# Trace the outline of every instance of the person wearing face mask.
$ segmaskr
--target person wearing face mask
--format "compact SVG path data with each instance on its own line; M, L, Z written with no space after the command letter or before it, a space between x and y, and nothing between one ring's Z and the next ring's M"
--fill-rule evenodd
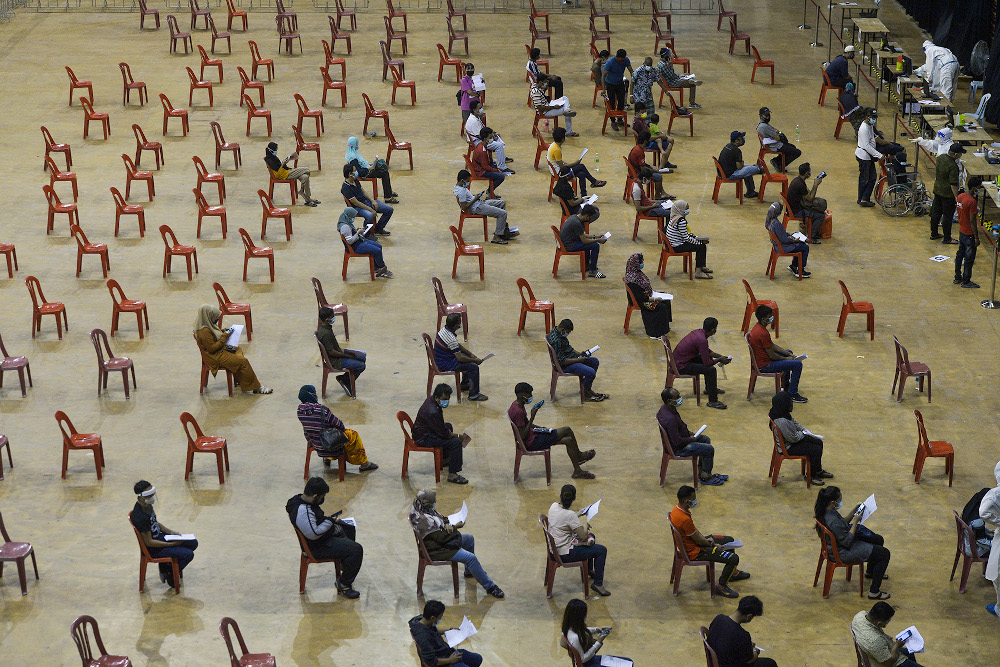
M156 488L147 480L141 480L134 485L134 492L137 496L137 501L129 516L131 522L138 532L151 557L156 558L171 558L177 561L181 573L193 559L198 543L196 539L180 541L166 541L164 535L182 535L158 522L156 514L153 508L156 498ZM159 563L160 580L171 587L175 586L171 563Z
M839 88L843 87L852 82L852 78L849 73L849 63L854 60L855 52L855 47L850 44L844 47L844 52L836 57L830 62L825 71L832 85Z
M562 150L568 131L564 128L554 128L552 132L552 142L548 145L547 160L559 170L569 169L572 175L579 179L580 192L583 197L587 197L587 183L596 188L605 186L607 182L594 178L582 161L583 156L572 162L564 161Z
M836 541L840 559L846 563L865 563L865 577L871 579L868 599L885 600L891 597L889 593L881 590L882 581L888 578L885 573L891 557L890 551L884 547L884 538L861 525L863 503L855 505L846 521L839 511L843 506L842 494L838 486L829 486L819 490L815 504L814 514L816 521L830 531ZM823 535L817 525L817 534Z
M392 207L384 203L370 199L359 181L359 171L352 163L348 163L343 166L344 181L341 191L346 203L357 211L357 215L364 219L364 226L374 225L369 235L389 236L390 232L386 227L394 211ZM376 224L375 219L377 214L381 214Z
M251 392L255 394L273 394L273 389L261 385L249 361L238 346L228 346L228 339L233 328L221 329L221 314L219 308L204 303L199 309L193 328L196 339L210 370L214 377L220 368L229 371L233 374L235 382L243 392Z
M771 113L768 107L761 107L759 111L759 123L756 130L763 138L764 145L781 153L784 157L784 166L780 157L772 158L771 162L774 170L779 173L783 173L789 164L801 156L801 150L789 143L785 135L770 124Z
M587 401L599 402L610 398L608 394L598 393L593 390L593 386L600 364L599 359L588 350L581 353L575 350L568 341L568 336L574 329L573 321L565 319L557 324L546 338L547 342L552 348L558 361L564 372L580 376L583 380L585 397Z
M664 430L676 456L697 457L699 465L699 480L701 484L716 486L723 485L728 479L728 475L713 474L715 450L709 437L703 433L698 436L694 435L680 416L677 409L684 402L677 388L670 387L663 390L660 395L663 403L656 415L657 422Z
M486 145L495 135L491 127L484 127L480 132L479 137L480 141L474 147L470 161L473 175L479 178L485 178L491 181L494 192L505 181L505 174L512 173L505 167L501 168L491 159Z
M727 549L723 546L734 541L733 537L725 535L702 535L693 522L691 511L698 503L696 491L692 486L682 485L677 492L678 504L672 509L669 515L670 524L681 534L683 548L691 560L705 560L724 564L724 568L719 576L717 585L713 584L716 594L729 598L736 598L740 595L728 586L730 582L746 580L750 578L750 573L736 569L740 559L733 549Z
M659 74L653 66L653 57L646 57L642 65L634 71L632 79L632 93L636 115L655 111L652 89L653 85L659 82L660 78Z
M718 161L727 179L744 181L745 193L746 198L752 198L758 195L754 183L753 176L763 173L763 168L756 164L744 165L741 148L745 143L745 132L734 130L731 134L731 141L722 150L719 156Z
M526 64L526 69L531 75L536 81L540 74L539 66L537 61L541 59L541 54L540 49L536 47L529 50L529 59ZM560 76L552 74L547 74L549 85L557 99L563 96L563 82Z
M965 148L957 143L952 143L945 155L938 156L935 168L935 179L933 187L933 201L930 218L931 241L942 237L937 231L940 223L943 233L942 244L958 244L958 240L952 238L951 233L961 178L960 156L966 152Z
M655 201L649 198L646 193L650 182L658 174L652 171L650 167L644 166L638 170L638 179L632 184L632 202L637 212L649 216L661 218L669 217L673 204L671 195L661 192L662 197L668 201Z
M468 480L459 474L463 465L463 449L472 439L467 433L457 434L454 430L452 424L445 422L443 416L443 410L449 406L452 390L449 385L442 383L435 386L432 394L422 403L413 422L412 435L414 441L421 446L441 448L445 461L444 466L449 468L448 481L457 484L467 484Z
M912 657L905 647L905 641L886 634L884 630L895 614L895 610L888 602L875 602L870 612L860 611L853 617L850 627L857 645L865 655L871 665L881 667L921 667Z
M297 416L302 426L306 441L324 460L324 465L329 467L332 458L345 454L348 463L360 466L358 471L365 472L377 470L379 466L369 460L359 434L352 429L348 429L340 419L326 406L320 402L314 385L304 385L299 389L298 398L300 403L297 409ZM324 450L323 432L332 428L343 433L345 441L340 452L331 452Z
M748 334L748 340L751 352L754 356L759 369L762 373L782 373L782 383L793 401L799 403L805 403L809 400L797 391L802 371L802 361L797 359L790 349L781 348L773 343L767 328L774 320L773 310L769 306L759 305L755 311L757 322Z
M359 377L366 369L366 353L359 350L345 349L341 347L333 330L333 326L336 316L332 308L324 307L319 310L318 316L320 324L316 332L317 339L326 351L333 368L348 371L354 375L356 382ZM337 381L348 395L353 397L350 379L346 372L336 377Z
M695 78L694 74L678 75L673 68L674 57L672 50L668 47L662 47L660 51L660 59L657 66L658 74L661 78L659 84L665 91L667 87L674 88L687 88L690 95L688 109L700 109L701 105L696 102L696 90L703 82Z
M479 136L485 126L485 112L479 100L474 98L470 103L470 114L464 125L466 135L473 145L479 145L482 141ZM493 151L496 161L500 166L500 170L505 172L514 173L511 169L507 168L506 164L511 163L515 160L505 155L506 144L498 133L494 132L486 143L486 148Z
M985 578L992 581L996 592L997 603L986 605L987 613L1000 617L1000 462L998 462L994 470L997 486L986 493L979 506L979 515L984 522L992 526L994 531L989 556L984 574Z
M289 163L298 159L298 153L292 153L283 162L277 155L278 143L270 142L266 147L264 160L268 168L273 174L275 178L297 180L305 200L305 206L315 207L322 202L311 197L310 185L310 169L303 167L288 168Z
M453 561L465 564L464 577L473 578L493 597L500 599L505 597L504 592L488 575L474 552L475 542L472 534L458 532L465 525L464 521L453 525L449 522L449 518L442 515L436 510L436 491L432 489L423 489L418 492L408 516L409 523L418 537L424 545L430 558L435 561Z
M471 101L482 102L479 94L475 89L475 84L472 78L475 72L475 68L473 63L469 62L464 64L464 75L460 81L460 88L461 96L459 102L463 121L463 125L469 119L471 112Z
M568 98L559 95L551 101L545 91L554 84L546 73L539 73L529 89L529 94L533 107L538 115L550 118L564 116L568 137L576 137L580 135L572 130L572 118L576 116L577 112L572 110Z
M381 244L362 234L355 226L353 222L358 210L352 207L346 207L337 222L337 228L342 237L344 243L351 246L355 253L365 255L373 255L376 269L375 277L392 278L393 274L387 267L383 259Z
M805 180L811 177L811 163L805 162L800 165L798 169L799 175L790 182L787 191L787 201L791 214L803 220L802 229L804 233L811 237L812 244L817 245L821 243L821 235L822 225L826 217L827 203L825 199L817 197L817 191L826 174L822 173L814 180L811 190Z
M877 150L875 138L875 125L877 121L877 113L876 109L869 109L867 120L858 131L858 141L855 155L859 165L858 197L857 202L861 207L872 207L876 205L870 199L876 183L876 169L875 162L884 158L883 154Z
M387 163L376 156L374 164L367 162L359 151L359 139L353 136L348 139L345 157L345 162L354 166L360 178L380 178L382 182L385 202L393 204L398 203L398 194L393 191Z
M625 273L623 280L628 291L639 305L645 332L650 339L659 339L668 333L672 318L671 301L653 298L653 292L649 278L642 270L644 266L644 258L642 253L634 253L627 261Z
M747 630L742 627L748 624L755 618L763 615L763 605L760 599L751 595L742 598L738 604L737 610L731 615L719 614L713 620L709 628L706 642L715 651L719 667L742 667L749 664L759 667L777 667L777 663L772 659L760 656L761 649L757 648Z
M647 128L636 133L636 142L630 151L627 159L629 163L637 173L648 173L649 179L653 181L655 188L655 199L674 199L663 190L662 182L664 173L671 173L673 169L666 167L655 169L645 161L645 149L651 141L651 135Z
M604 91L604 97L609 101L611 109L621 111L625 109L627 96L629 91L630 83L625 77L625 70L634 77L634 72L625 49L618 49L614 57L607 60L602 68L602 87ZM620 129L627 133L627 126L618 118L612 118L612 127L614 131Z
M712 279L713 270L706 266L706 258L708 242L708 238L696 236L689 231L686 216L690 213L690 209L686 201L678 199L674 201L671 209L669 221L664 228L664 232L675 252L694 252L696 269L695 279Z
M860 105L856 94L855 83L849 82L845 86L843 91L837 99L844 111L843 115L851 124L854 129L857 136L861 126L865 119L865 108Z
M774 202L769 206L765 219L765 229L772 234L778 241L771 241L777 251L787 253L801 253L802 261L802 278L808 278L812 275L806 268L810 249L810 245L797 239L789 234L782 223L780 218L784 208L781 202ZM799 275L798 257L794 255L788 269L795 275Z
M488 397L480 392L480 373L479 366L483 363L483 359L475 355L467 348L458 342L457 333L462 325L462 316L458 313L451 313L445 319L445 324L436 336L434 344L434 358L439 369L446 372L461 371L461 388L469 392L468 400L477 401L486 401Z
M594 474L583 469L580 465L596 457L596 451L592 449L581 453L575 434L570 427L552 428L539 427L534 425L535 416L544 403L544 400L534 405L529 416L526 407L533 402L533 388L529 383L521 382L515 386L515 400L509 408L507 414L513 426L517 429L521 439L528 451L548 450L557 445L564 445L574 469L572 479L594 479Z
M732 362L732 357L717 353L710 349L708 341L717 333L718 321L715 317L707 317L703 322L703 327L689 332L676 346L673 353L676 365L681 374L697 376L702 375L705 379L706 392L709 398L708 407L719 409L727 409L726 405L719 400L719 395L726 392L717 388L717 366L723 366Z
M364 556L363 547L355 541L357 527L335 517L341 513L325 517L322 506L330 489L326 481L320 477L314 477L309 479L305 485L303 493L295 495L286 502L286 511L293 526L308 542L312 555L318 559L335 559L340 561L341 573L336 580L337 593L349 599L356 599L360 597L360 593L352 587L362 564Z
M608 237L596 234L590 234L585 231L591 222L597 220L600 215L599 209L591 203L583 206L577 214L570 215L562 224L560 231L560 239L570 252L584 250L588 277L602 279L607 277L599 270L598 264L601 245L607 241Z
M508 239L519 234L508 229L506 203L503 199L482 199L486 193L485 189L474 196L469 188L471 181L471 174L468 170L462 169L457 173L457 182L453 190L462 211L497 218L492 243L504 245L508 244Z
M607 547L597 543L595 537L590 530L584 514L579 513L571 508L577 494L576 487L570 484L562 486L559 500L551 505L548 511L548 532L552 539L557 553L564 562L574 562L587 561L589 573L593 580L590 589L603 596L611 596L610 591L604 587L604 577L607 554Z
M806 429L793 418L791 414L795 402L786 391L782 391L772 396L772 407L769 413L769 418L773 423L773 427L778 429L782 435L787 453L794 456L807 456L810 461L811 474L810 483L814 485L823 486L826 480L835 476L822 468L823 443L823 437L812 433Z

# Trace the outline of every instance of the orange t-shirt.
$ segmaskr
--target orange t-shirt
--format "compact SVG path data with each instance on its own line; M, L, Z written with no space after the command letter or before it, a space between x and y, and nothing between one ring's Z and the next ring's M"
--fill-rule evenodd
M690 537L697 531L690 513L677 505L671 511L669 517L671 524L681 533L683 545L689 557L693 560L697 559L701 549Z
M758 368L763 368L771 363L771 359L767 354L766 349L772 346L772 341L767 328L758 322L751 330L748 337L749 343L757 363Z

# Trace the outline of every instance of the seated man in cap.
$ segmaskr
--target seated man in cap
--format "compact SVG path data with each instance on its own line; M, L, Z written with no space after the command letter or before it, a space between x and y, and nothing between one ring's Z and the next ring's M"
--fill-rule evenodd
M731 134L731 142L724 147L719 156L718 161L727 179L736 180L743 179L745 184L745 196L754 198L757 194L752 176L763 172L759 165L744 165L742 153L740 148L745 142L744 138L746 133L733 130Z
M796 147L788 142L787 137L770 124L771 113L768 107L760 107L759 112L759 123L756 131L761 135L763 144L773 151L779 152L784 158L784 169L780 157L772 158L772 165L777 172L783 173L789 164L801 156L801 151Z
M282 162L276 153L279 144L271 141L266 147L264 160L275 178L283 180L288 179L297 180L305 200L305 205L314 207L322 202L311 197L310 186L310 169L303 167L288 168L288 163L298 159L298 153L293 152Z
M855 47L850 44L845 46L843 54L837 56L830 62L825 71L832 85L838 87L843 87L848 83L854 81L849 73L849 64L853 60L855 53Z

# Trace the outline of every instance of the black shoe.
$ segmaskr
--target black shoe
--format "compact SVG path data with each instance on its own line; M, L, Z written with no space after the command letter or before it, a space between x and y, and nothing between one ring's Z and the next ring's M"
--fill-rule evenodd
M818 245L822 243L821 238L819 237L813 237L811 240L811 244L814 245Z
M750 573L743 571L738 571L730 577L729 581L731 582L736 581L740 581L745 580L750 578Z
M962 278L957 277L953 280L953 284L959 285L963 283L963 282Z
M505 157L505 161L506 163L510 163L514 162L514 159L510 157Z
M468 480L461 475L457 475L453 478L449 477L447 480L448 482L457 484L462 485L468 484Z
M960 242L956 239L946 239L942 241L942 244L957 244Z
M503 599L505 597L505 593L503 591L498 585L494 584L492 587L487 590L487 592L494 597L499 599Z
M712 401L707 404L707 407L719 409L727 409L727 405L720 401Z
M337 582L337 591L338 595L342 595L348 599L357 599L360 597L360 593L354 589L351 585L343 585Z
M794 394L791 394L791 398L793 402L800 403L805 403L809 400L804 396L798 393Z
M385 229L379 230L375 229L374 234L377 236L390 236L391 232Z
M858 203L862 207L870 208L875 206L876 205L872 202L867 200L863 200Z
M814 474L814 477L822 479L830 479L834 478L834 474L824 470L822 470Z
M313 200L305 201L305 205L311 207L317 207L319 202Z
M759 196L759 193L755 191L751 192L747 192L743 195L748 198L754 198Z
M668 161L664 161L664 166L665 166L672 169L676 169L679 167L675 164L671 163Z
M942 238L941 234L935 233L934 233L930 235L929 239L932 240L936 240Z
M783 171L782 166L780 161L776 159L771 159L771 163L775 171L779 173L783 173Z
M971 281L970 282L962 283L961 287L966 288L978 288L981 286L980 285Z
M336 378L338 382L349 397L353 397L353 394L351 390L350 381L346 376L342 375Z
M724 597L734 599L739 597L739 594L727 586L715 586L715 593Z
M468 397L468 400L473 401L484 401L488 400L488 396L479 392Z

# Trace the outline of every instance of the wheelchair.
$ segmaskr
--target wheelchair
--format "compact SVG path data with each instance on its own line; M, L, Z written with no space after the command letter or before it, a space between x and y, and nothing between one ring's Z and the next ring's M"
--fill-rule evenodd
M892 170L887 170L883 167L884 175L876 185L876 192L880 193L878 197L878 201L884 212L893 217L901 217L913 211L916 216L923 216L930 212L933 200L923 182L920 172L896 172Z

